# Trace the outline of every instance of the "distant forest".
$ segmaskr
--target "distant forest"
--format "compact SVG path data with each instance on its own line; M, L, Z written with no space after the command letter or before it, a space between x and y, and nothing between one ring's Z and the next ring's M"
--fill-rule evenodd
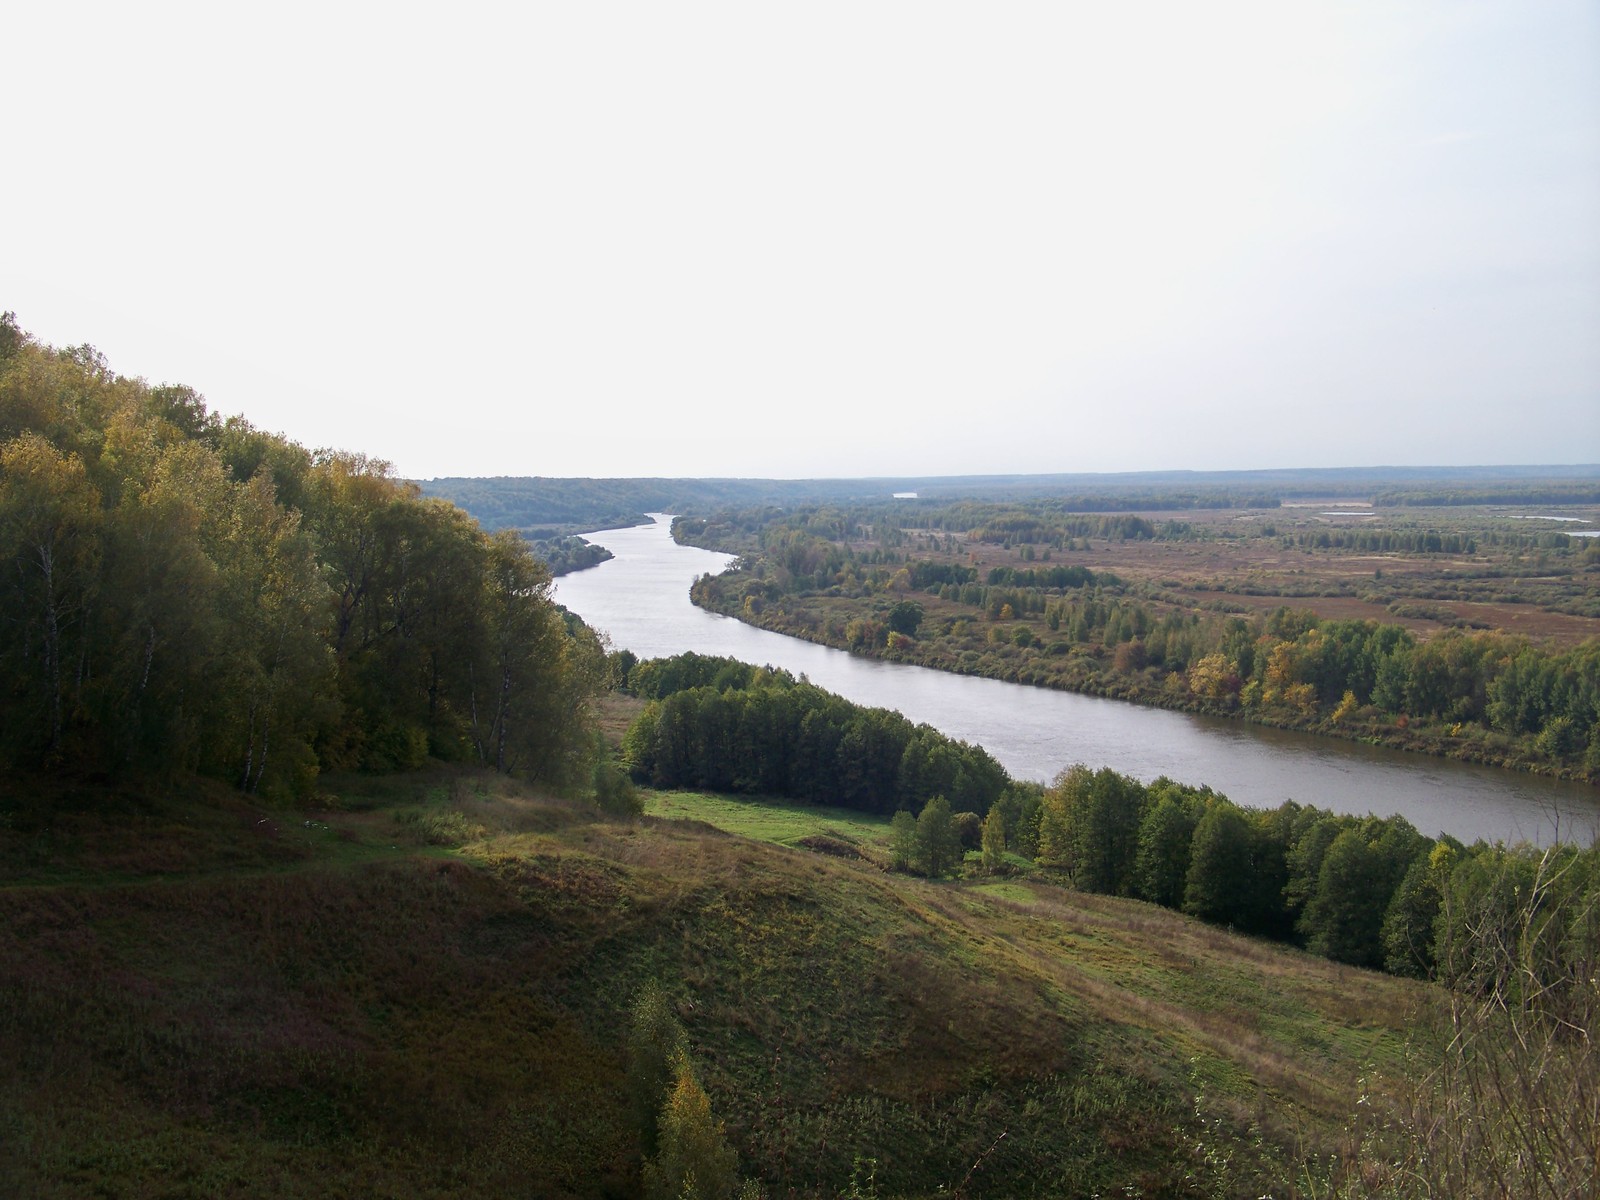
M1438 504L1527 503L1532 495L1542 502L1589 503L1600 495L1600 465L1560 466L1337 468L1215 472L1091 473L792 480L727 479L572 479L537 477L442 478L418 482L424 495L445 498L468 510L487 530L516 529L531 539L545 540L566 534L645 523L647 513L704 514L716 509L875 501L906 493L943 502L1014 500L1050 496L1058 509L1085 512L1161 511L1226 508L1272 508L1296 498L1375 497L1375 503Z

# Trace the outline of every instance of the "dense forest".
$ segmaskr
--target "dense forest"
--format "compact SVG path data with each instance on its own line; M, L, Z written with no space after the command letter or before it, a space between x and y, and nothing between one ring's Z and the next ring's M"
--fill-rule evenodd
M8 315L0 326L0 629L0 768L63 765L98 776L135 770L208 774L254 794L308 796L325 768L411 768L429 759L470 760L558 782L584 777L592 751L589 704L603 682L604 654L592 633L560 612L549 599L549 572L514 533L488 535L463 511L395 478L387 465L354 453L307 449L237 418L219 420L193 390L118 376L89 345L58 350L33 343Z
M636 664L625 678L625 688L654 702L633 723L623 744L624 759L637 776L656 787L687 787L788 797L887 815L904 808L917 813L934 796L943 796L959 811L986 813L1010 782L1001 766L982 748L952 739L926 725L914 725L896 711L861 707L781 671L693 653Z

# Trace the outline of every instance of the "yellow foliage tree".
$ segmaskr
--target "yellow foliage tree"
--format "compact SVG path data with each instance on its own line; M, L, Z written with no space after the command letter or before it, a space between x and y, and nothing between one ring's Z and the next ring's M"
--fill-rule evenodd
M724 1125L713 1118L708 1097L696 1079L687 1056L679 1056L676 1081L662 1108L659 1120L659 1151L644 1169L645 1194L651 1200L731 1200L737 1193L736 1155L727 1143Z
M1236 667L1222 653L1212 653L1191 664L1188 672L1189 690L1195 695L1214 700L1226 699L1233 694L1233 688L1237 683Z

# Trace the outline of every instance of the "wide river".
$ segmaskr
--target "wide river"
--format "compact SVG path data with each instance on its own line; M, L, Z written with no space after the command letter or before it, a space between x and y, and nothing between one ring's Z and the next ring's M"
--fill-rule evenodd
M1163 775L1185 783L1209 785L1244 806L1273 807L1288 799L1346 813L1402 814L1425 834L1512 841L1591 840L1600 829L1600 789L1512 772L1210 718L862 658L768 631L693 607L687 593L696 576L723 571L731 557L673 543L668 516L649 526L584 534L616 556L602 565L557 579L555 598L611 638L613 646L647 658L693 651L781 667L858 703L891 708L959 739L983 745L1014 777L1047 780L1071 763L1106 766L1148 782Z

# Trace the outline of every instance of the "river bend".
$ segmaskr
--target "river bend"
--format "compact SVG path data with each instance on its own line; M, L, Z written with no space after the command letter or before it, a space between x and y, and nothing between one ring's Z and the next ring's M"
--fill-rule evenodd
M649 658L691 651L780 667L858 703L890 708L960 739L981 744L1017 778L1047 780L1071 763L1105 766L1148 782L1162 774L1187 784L1207 784L1244 806L1275 807L1287 798L1345 813L1402 814L1427 836L1447 832L1464 840L1590 841L1600 829L1600 788L1304 734L869 659L761 629L694 607L687 594L694 577L724 570L732 557L672 542L669 517L656 515L654 525L584 534L613 553L613 560L557 579L554 597L610 638L613 646Z

